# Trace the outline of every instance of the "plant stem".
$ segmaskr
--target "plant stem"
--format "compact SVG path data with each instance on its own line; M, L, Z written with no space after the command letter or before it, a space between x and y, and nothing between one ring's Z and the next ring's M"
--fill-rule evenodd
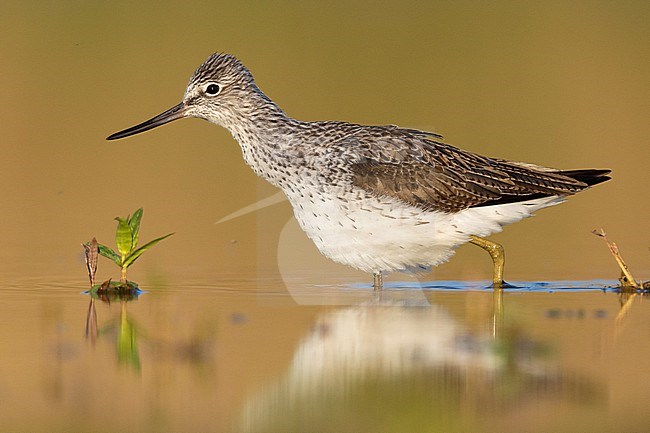
M127 271L127 267L125 265L123 268L122 266L121 276L121 280L120 280L122 284L126 284L127 282L126 275Z

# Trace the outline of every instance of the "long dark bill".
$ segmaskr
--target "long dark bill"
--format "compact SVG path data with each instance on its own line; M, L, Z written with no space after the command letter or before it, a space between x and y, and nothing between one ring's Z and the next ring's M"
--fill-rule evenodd
M154 117L146 121L122 131L117 132L107 137L107 140L113 140L122 138L141 133L170 122L185 117L185 104L182 102L177 105Z

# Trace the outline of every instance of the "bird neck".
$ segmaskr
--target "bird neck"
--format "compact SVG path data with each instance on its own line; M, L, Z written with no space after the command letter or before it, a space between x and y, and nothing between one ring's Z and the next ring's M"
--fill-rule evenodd
M258 88L255 87L251 91L247 91L240 96L236 109L232 110L227 120L223 125L228 129L236 140L241 144L245 142L256 142L277 134L277 130L285 124L295 121L285 114L283 110L268 97Z
M292 148L299 138L294 134L300 122L286 115L282 109L269 98L259 88L254 91L247 93L239 106L235 117L224 125L240 145L245 162L254 170L256 174L277 186L281 186L278 179L280 166L290 165Z

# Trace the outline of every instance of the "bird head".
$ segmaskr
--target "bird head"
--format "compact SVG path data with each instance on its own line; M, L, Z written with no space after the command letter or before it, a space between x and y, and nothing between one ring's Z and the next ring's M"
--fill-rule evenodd
M110 135L107 139L112 140L118 139L144 132L172 121L186 117L192 117L201 118L224 127L228 128L255 106L255 98L250 96L259 95L266 99L262 92L258 89L249 70L234 56L228 54L214 53L191 76L182 100L179 104L146 121L134 126Z

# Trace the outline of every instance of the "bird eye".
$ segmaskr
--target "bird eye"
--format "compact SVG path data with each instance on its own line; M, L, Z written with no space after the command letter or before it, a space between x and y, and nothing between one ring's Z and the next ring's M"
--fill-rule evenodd
M205 91L208 95L217 95L220 91L221 89L219 85L217 84L211 83L213 84L209 84L206 88Z

